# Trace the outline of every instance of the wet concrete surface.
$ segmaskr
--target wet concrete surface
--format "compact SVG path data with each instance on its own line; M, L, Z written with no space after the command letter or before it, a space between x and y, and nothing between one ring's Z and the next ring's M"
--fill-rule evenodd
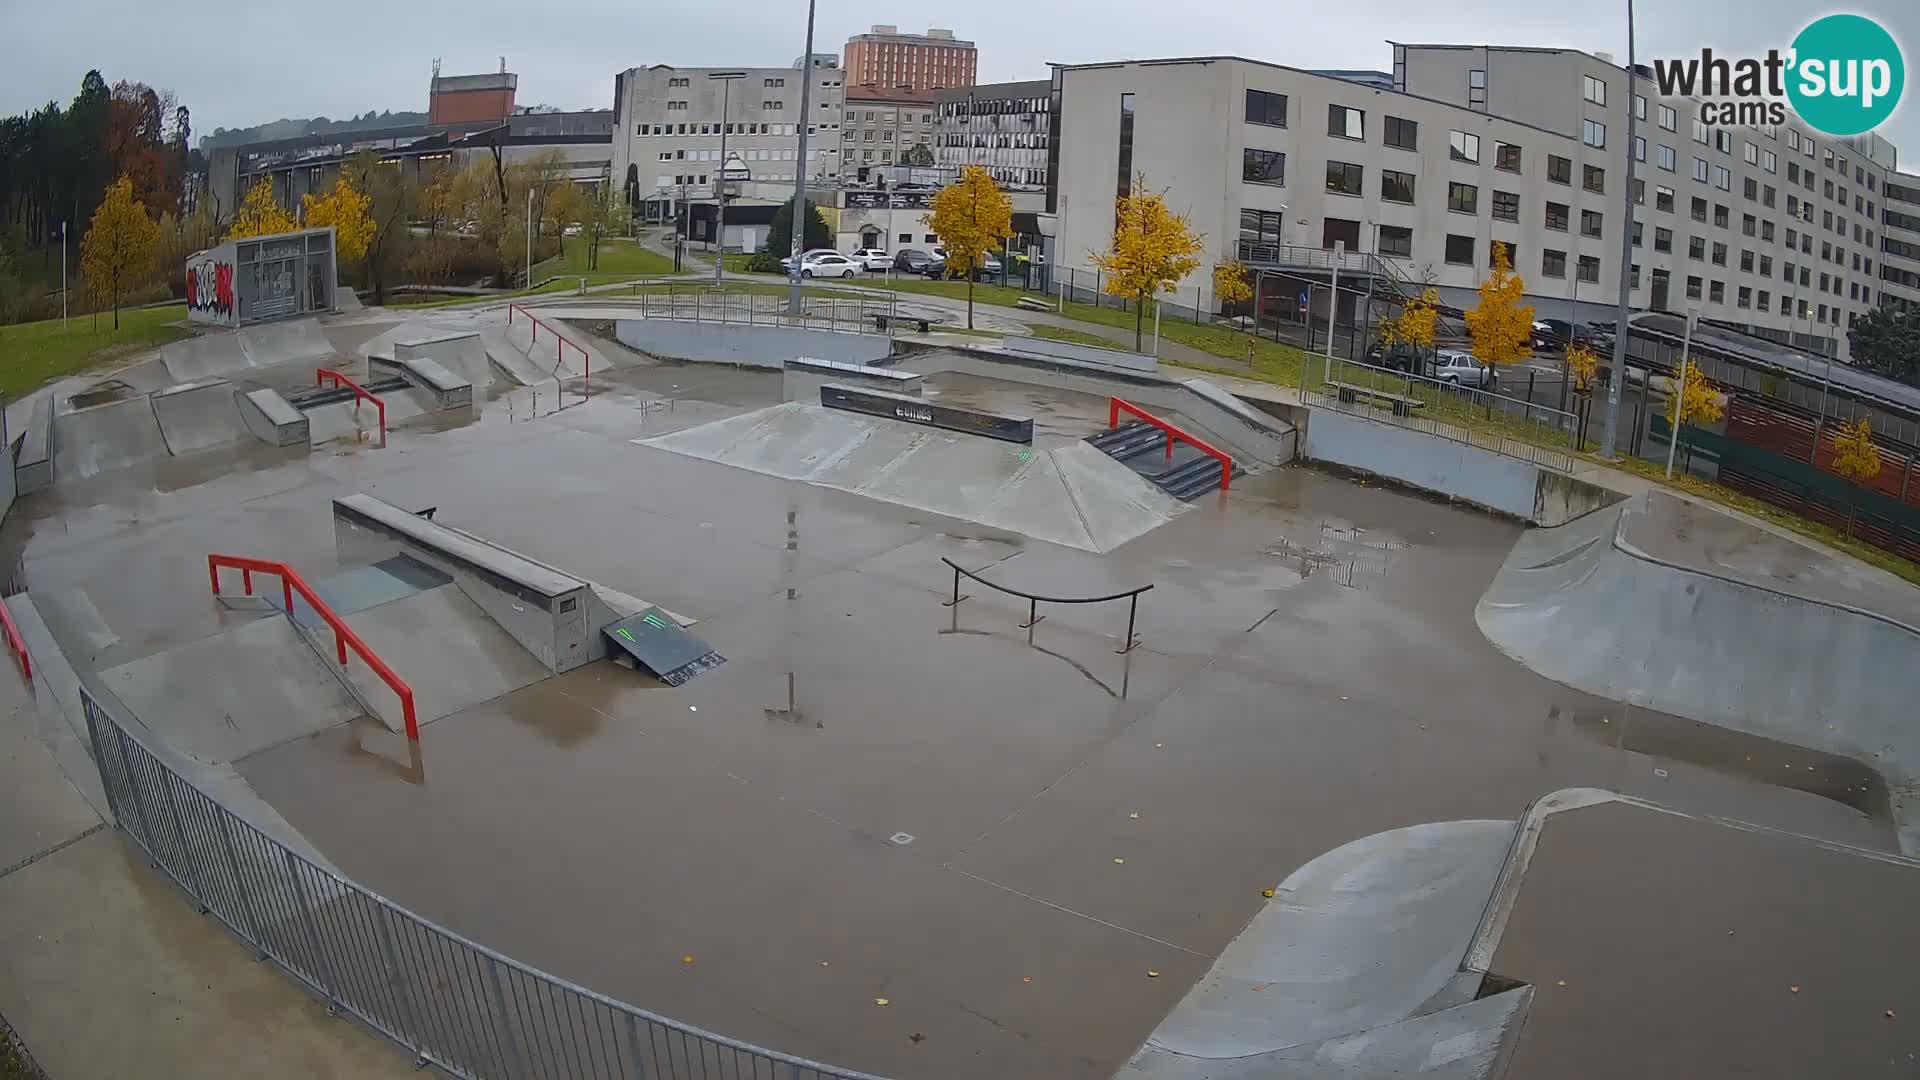
M1296 468L1255 476L1105 557L917 514L897 506L671 454L629 442L778 401L779 374L673 365L621 371L566 409L490 402L463 423L398 427L383 445L188 477L116 474L53 496L14 523L34 589L85 589L124 659L216 632L225 616L205 591L208 550L286 559L314 578L333 571L329 499L361 489L680 613L730 662L677 689L598 663L426 724L418 771L399 768L351 724L270 748L241 762L243 775L341 869L374 889L512 956L690 1023L814 1058L905 1077L1098 1077L1118 1068L1263 903L1260 893L1321 852L1384 829L1453 818L1514 818L1546 791L1590 785L1874 848L1892 845L1883 805L1798 791L1852 786L1833 760L1709 729L1662 740L1670 721L1549 684L1493 650L1474 627L1473 607L1519 531L1474 513ZM1075 596L1153 584L1138 612L1142 647L1120 656L1124 605L1051 606L1029 635L1026 602L971 583L957 608L943 555L1012 588ZM1772 776L1739 760L1756 751L1793 766ZM1085 423L1086 402L1061 401L1061 424ZM955 380L943 393L1002 394Z
M1034 445L1039 448L1082 439L1106 429L1109 409L1107 399L1084 393L957 372L935 372L924 377L921 394L927 401L1029 417L1033 420Z
M1920 879L1911 866L1861 857L1789 836L1737 828L1614 802L1548 815L1489 973L1534 984L1534 1005L1514 1049L1508 1074L1516 1080L1567 1080L1850 1077L1920 1076L1920 992L1911 972L1920 937L1911 913L1920 901Z

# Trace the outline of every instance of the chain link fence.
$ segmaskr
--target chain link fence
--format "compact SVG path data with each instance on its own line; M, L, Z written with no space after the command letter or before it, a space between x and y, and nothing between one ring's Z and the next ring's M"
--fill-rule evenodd
M587 1077L626 1080L879 1080L871 1076L779 1053L714 1034L620 1002L515 961L450 931L298 855L235 814L179 774L129 730L139 725L131 716L119 716L83 685L81 692L93 752L113 814L128 837L210 915L327 1001L330 1011L348 1013L412 1051L420 1062L472 1080L557 1080Z

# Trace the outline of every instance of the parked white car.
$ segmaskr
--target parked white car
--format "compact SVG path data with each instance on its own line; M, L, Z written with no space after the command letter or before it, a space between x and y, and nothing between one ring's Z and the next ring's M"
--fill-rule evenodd
M802 277L826 277L853 278L863 266L844 256L830 252L809 258L803 257L801 272Z
M809 249L801 253L801 264L803 268L809 263L819 257L827 255L840 256L837 251L830 248L824 249ZM780 259L781 266L785 269L790 270L792 265L792 256Z
M1432 367L1432 377L1444 382L1462 387L1493 390L1498 380L1498 374L1493 368L1466 352L1442 349L1436 352Z
M848 256L850 260L860 265L868 272L885 272L893 267L893 258L888 252L877 248L863 248L854 251Z

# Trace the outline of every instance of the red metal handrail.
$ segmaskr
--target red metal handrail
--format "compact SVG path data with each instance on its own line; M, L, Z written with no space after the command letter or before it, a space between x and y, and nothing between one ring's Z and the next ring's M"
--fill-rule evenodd
M1173 445L1176 440L1188 443L1205 454L1219 460L1222 470L1220 487L1223 491L1229 488L1233 461L1230 456L1202 440L1149 413L1137 406L1117 397L1110 397L1109 429L1119 426L1119 415L1123 411L1138 418L1167 435L1166 456L1171 457Z
M7 646L14 654L20 665L23 677L31 689L32 673L30 656L23 638L3 600L0 600L0 627L3 627Z
M582 355L583 377L590 379L590 356L584 347L566 338L554 327L540 319L530 310L523 305L510 302L508 310L508 325L512 325L516 310L531 322L533 327L532 342L537 344L539 330L544 326L556 341L556 367L562 362L564 355L564 347L571 346Z
M336 386L344 386L352 390L356 399L356 412L360 398L371 401L378 411L383 442L387 434L386 411L384 401L337 370L319 367L316 372L316 386L324 386L327 379L331 378Z
M253 595L252 574L256 572L275 574L282 579L284 604L289 618L293 617L293 593L297 592L335 632L338 661L345 668L349 646L394 691L400 701L407 737L417 742L419 735L413 693L410 688L311 588L291 567L284 563L215 553L208 556L210 585L214 594L219 595L219 568L226 567L241 570L245 595Z

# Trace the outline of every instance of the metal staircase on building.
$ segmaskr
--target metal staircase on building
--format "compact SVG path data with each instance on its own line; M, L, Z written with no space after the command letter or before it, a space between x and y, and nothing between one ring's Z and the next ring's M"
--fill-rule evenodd
M1394 260L1363 252L1338 252L1323 248L1242 241L1238 243L1237 257L1253 271L1302 272L1330 278L1336 267L1343 278L1357 280L1371 278L1379 300L1390 306L1403 306L1422 292L1426 286L1408 276ZM1442 336L1467 333L1464 324L1443 310L1440 314L1437 329Z

